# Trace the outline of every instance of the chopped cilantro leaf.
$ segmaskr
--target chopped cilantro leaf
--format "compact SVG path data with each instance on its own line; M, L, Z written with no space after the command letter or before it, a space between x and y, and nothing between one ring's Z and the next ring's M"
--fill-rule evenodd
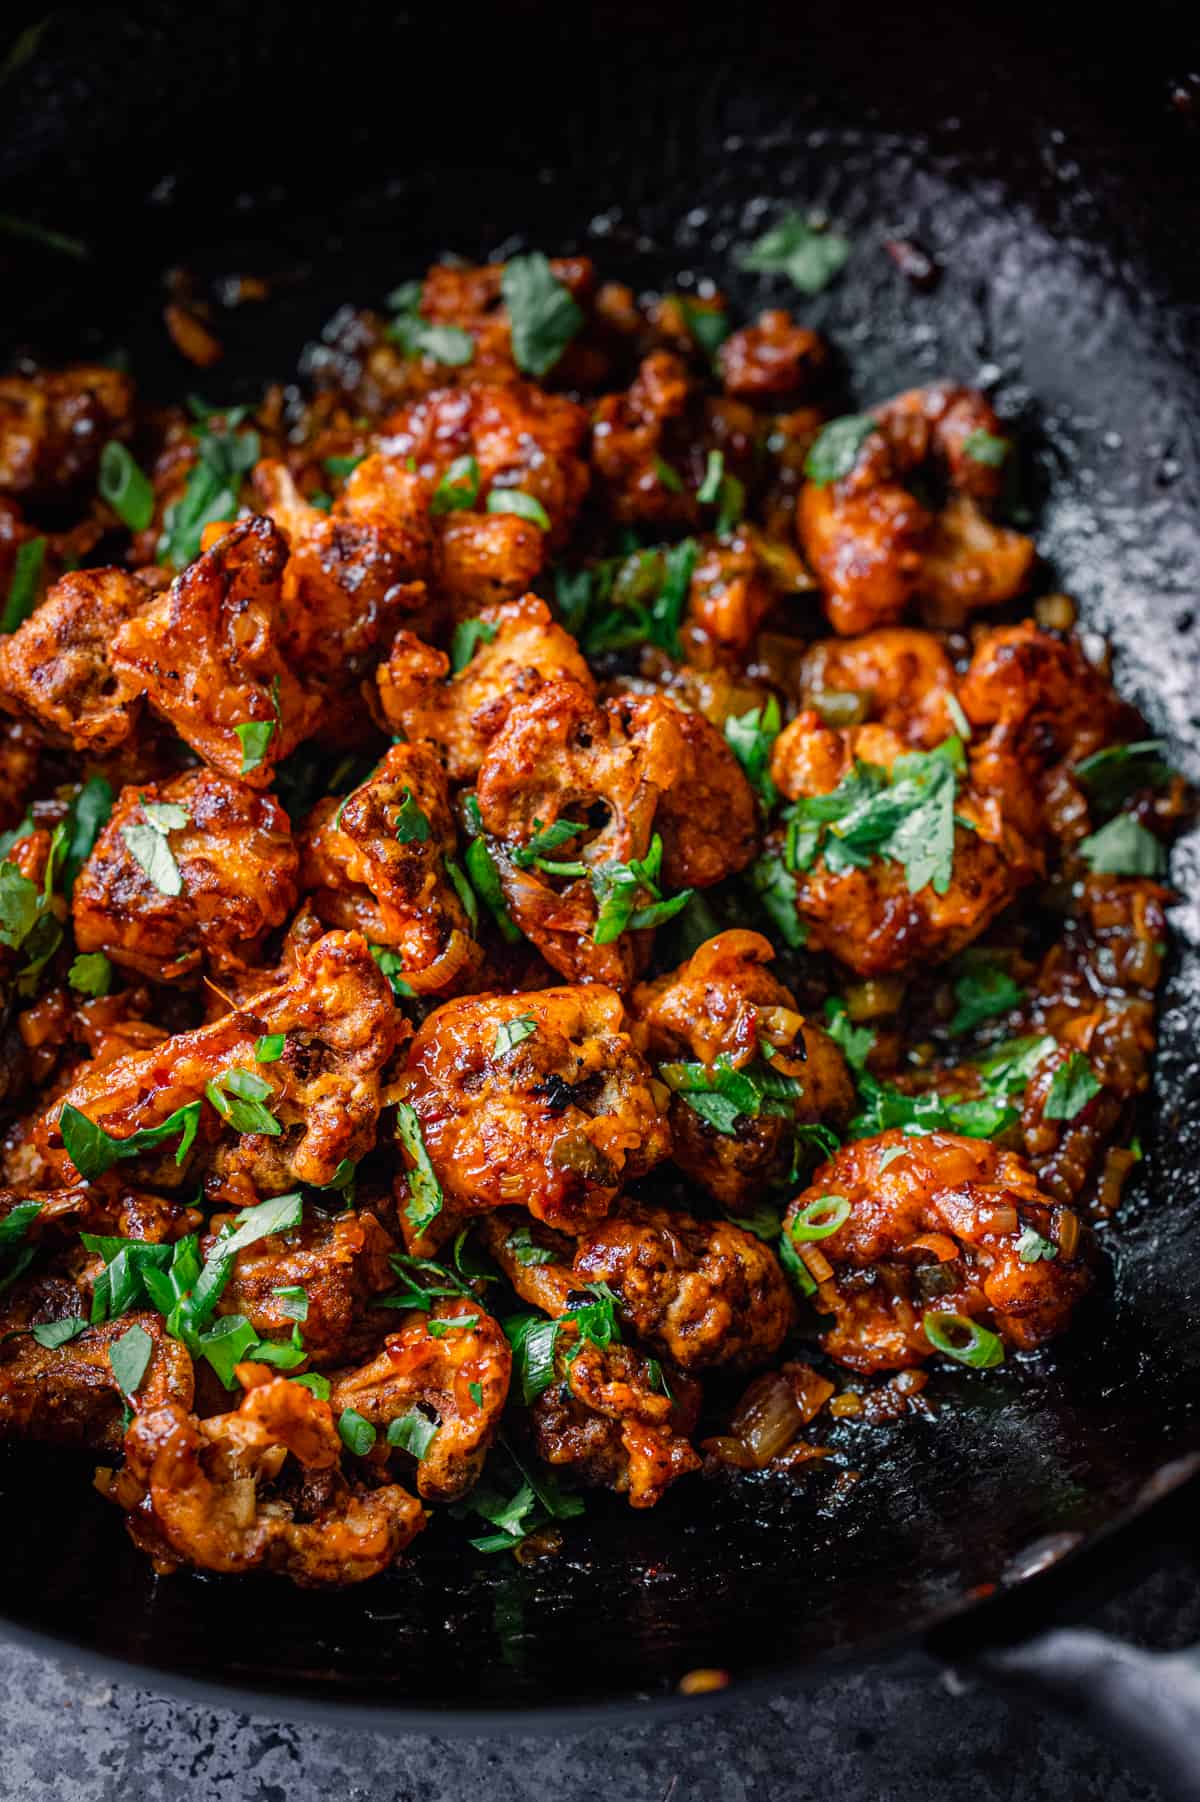
M850 254L851 246L847 238L831 231L820 217L790 211L738 256L738 267L749 272L785 274L804 295L814 296L822 291L842 269Z

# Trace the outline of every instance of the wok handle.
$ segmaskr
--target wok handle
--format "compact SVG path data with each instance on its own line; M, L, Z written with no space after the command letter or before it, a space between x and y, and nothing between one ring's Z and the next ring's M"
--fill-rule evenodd
M1200 1646L1172 1654L1149 1652L1097 1631L1063 1627L1017 1643L980 1652L959 1670L977 1672L1007 1687L1051 1701L1074 1720L1114 1741L1146 1774L1154 1778L1170 1802L1200 1802Z

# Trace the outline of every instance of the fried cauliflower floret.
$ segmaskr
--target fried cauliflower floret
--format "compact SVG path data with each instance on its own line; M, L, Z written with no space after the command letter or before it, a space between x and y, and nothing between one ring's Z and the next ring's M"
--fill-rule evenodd
M718 1364L747 1369L771 1359L794 1321L790 1287L770 1247L728 1220L702 1221L680 1210L625 1201L609 1218L588 1229L569 1250L567 1241L538 1247L541 1253L562 1251L560 1262L523 1263L524 1248L513 1236L523 1217L511 1211L488 1216L480 1227L486 1246L520 1297L551 1316L566 1315L593 1284L605 1283L617 1299L621 1323L639 1343L689 1374Z
M628 392L603 396L594 409L592 425L592 462L612 518L628 524L643 523L661 527L685 527L695 524L699 516L698 502L671 459L681 455L685 437L683 430L693 388L685 361L672 352L659 349L644 359Z
M218 1313L245 1316L261 1340L290 1338L295 1318L282 1291L302 1288L307 1301L302 1328L304 1348L311 1367L324 1369L370 1353L385 1330L388 1316L371 1309L375 1298L395 1285L389 1258L396 1249L395 1241L368 1207L333 1215L317 1212L310 1204L299 1227L260 1239L239 1252L218 1305ZM217 1242L214 1236L201 1247L208 1257ZM221 1222L214 1216L210 1226L214 1235Z
M117 568L74 572L63 576L14 634L0 640L0 706L30 721L54 744L97 755L108 753L129 738L139 709L141 682L134 671L115 669L109 658L113 639L124 622L134 620L152 603L152 594L141 582Z
M671 1375L671 1396L664 1394L648 1361L630 1347L615 1343L602 1347L587 1342L578 1345L573 1324L566 1323L559 1335L555 1357L557 1379L538 1397L529 1414L536 1453L551 1466L567 1467L578 1480L623 1494L634 1509L654 1506L674 1481L700 1468L701 1460L685 1436L693 1430L699 1411L699 1388L677 1372Z
M286 464L265 459L256 465L253 480L264 509L284 534L289 552L280 590L280 608L287 625L283 652L292 667L324 683L347 686L368 669L371 656L387 645L401 618L425 605L435 560L434 538L429 519L429 486L399 459L370 454L353 469L329 512L321 512L304 501Z
M823 851L794 874L797 913L807 929L809 947L828 951L862 975L878 975L905 969L917 962L946 959L972 941L1038 871L1038 857L1009 818L1000 798L966 780L953 800L953 854L950 877L942 894L931 880L912 893L905 863L875 854L863 865L844 862L832 869ZM840 731L820 726L812 712L799 715L778 737L772 750L772 776L783 794L793 800L830 794L862 763L890 771L907 750L902 740L885 727L870 725ZM786 869L786 838L777 832L768 842Z
M287 559L287 542L272 521L259 517L238 522L173 581L168 591L118 630L110 651L114 670L146 691L152 706L219 774L261 787L270 785L275 765L312 729L314 705L284 661L280 649L280 586ZM237 725L274 723L260 761L249 769Z
M843 697L854 697L860 702L860 717L887 727L913 746L931 749L957 730L949 704L955 693L956 674L942 642L931 632L893 626L852 638L830 638L818 641L807 651L801 666L801 692L805 705L821 711L835 707Z
M416 1489L425 1501L452 1502L474 1487L499 1427L508 1395L512 1353L502 1328L489 1314L475 1310L466 1298L437 1301L430 1314L411 1313L368 1365L333 1375L330 1403L336 1413L351 1407L384 1434L389 1426L414 1410L438 1430L417 1463ZM431 1322L444 1323L439 1336L430 1331Z
M818 333L797 324L785 309L763 310L756 322L731 333L718 348L717 363L725 392L741 399L776 404L811 388L824 372L828 361L827 347Z
M124 1398L110 1361L111 1347L134 1327L149 1336L152 1345L145 1371L129 1402L135 1412L173 1402L186 1409L192 1406L193 1374L191 1360L184 1346L167 1335L161 1315L134 1311L91 1328L59 1347L41 1346L29 1330L36 1325L83 1313L81 1297L73 1282L48 1277L20 1285L5 1298L0 1326L0 1435L65 1446L116 1452L122 1443Z
M110 368L80 364L55 371L43 371L31 377L11 376L0 378L0 492L46 499L93 479L103 445L111 438L122 436L133 412L134 392L129 376Z
M600 985L509 995L477 995L446 1003L429 1016L410 1043L404 1085L444 1198L444 1210L428 1228L434 1242L445 1238L464 1217L518 1203L538 1219L570 1231L603 1217L624 1184L646 1173L669 1152L669 1135L659 1090L633 1041L619 995Z
M232 1068L249 1069L272 1091L264 1104L280 1124L280 1135L232 1133L209 1103L202 1108L195 1150L177 1166L175 1139L142 1155L136 1165L156 1187L177 1188L195 1167L209 1169L208 1190L214 1199L236 1196L240 1205L305 1184L318 1188L331 1184L343 1160L358 1161L373 1145L381 1101L381 1073L395 1049L400 1023L389 986L359 934L330 932L300 954L288 979L253 996L240 1011L86 1074L37 1118L31 1131L40 1159L55 1181L70 1182L78 1175L62 1142L60 1110L68 1102L117 1140L160 1125L177 1109L204 1098L205 1086ZM285 1034L284 1050L277 1060L259 1065L253 1048L261 1035Z
M697 639L740 657L750 652L762 624L775 602L776 594L769 569L761 555L756 536L741 528L725 540L703 545L693 570L689 586L685 635L692 646Z
M995 728L998 741L1015 749L1027 769L1036 769L1061 758L1078 760L1109 742L1139 735L1140 723L1132 708L1118 698L1107 679L1088 661L1077 641L1043 631L1030 619L990 631L981 636L959 690L962 706L973 727Z
M457 379L462 385L517 379L519 373L513 356L510 318L501 293L505 264L481 265L436 264L428 270L422 287L420 311L424 318L437 325L451 325L470 334L475 344L471 360L456 370L441 367L440 380ZM557 384L583 388L593 386L603 373L604 359L594 348L576 340L571 343L548 377ZM595 289L595 275L591 260L585 257L550 258L550 268L555 279L567 289L578 306L587 308Z
M678 773L660 796L653 823L663 842L663 877L668 889L709 887L747 867L758 847L758 810L756 800L738 760L723 736L702 714L685 710L663 696L627 697L620 703L628 734L651 742L675 732L679 734Z
M398 1484L372 1489L340 1472L341 1445L329 1404L260 1365L242 1364L236 1372L248 1388L238 1410L200 1421L179 1404L140 1413L126 1436L126 1466L108 1486L109 1496L127 1511L130 1535L164 1573L181 1565L233 1574L260 1566L283 1574L304 1587L353 1583L372 1577L391 1565L426 1523L421 1505Z
M484 828L499 845L497 861L505 899L513 920L554 969L568 977L626 987L645 951L636 932L622 932L612 941L596 943L599 907L594 886L586 874L559 875L525 867L514 858L538 833L567 820L588 829L555 847L554 861L580 864L585 871L647 858L659 799L681 774L684 751L681 710L660 701L629 729L629 707L618 700L600 707L581 684L565 680L545 684L511 713L485 754L479 773L477 797ZM605 824L594 832L589 823L594 808L605 812Z
M380 667L377 678L384 717L392 730L414 740L427 740L438 747L452 782L468 782L476 776L484 753L516 704L548 682L569 678L590 695L596 690L591 672L574 639L553 618L545 602L528 593L519 600L480 613L481 630L467 663L451 677L449 658L407 631L398 634L387 662Z
M445 517L441 535L441 586L456 615L473 615L485 608L519 600L541 573L545 559L545 532L537 522L512 514L484 514L458 511Z
M833 1273L820 1279L815 1305L835 1317L821 1344L840 1363L863 1373L918 1365L934 1353L921 1321L927 1312L956 1315L985 1326L1013 1350L1035 1349L1064 1329L1091 1276L1081 1248L1068 1252L1054 1242L1055 1206L1023 1159L987 1141L936 1131L913 1138L896 1129L848 1145L816 1172L810 1187L791 1203L784 1224L802 1254L807 1244ZM837 1197L849 1202L849 1213L835 1231L814 1241L804 1239L804 1212ZM1022 1254L1031 1234L1055 1251L1030 1261Z
M26 1229L23 1242L54 1247L75 1246L81 1232L135 1239L152 1243L170 1242L197 1228L202 1217L198 1212L166 1198L131 1188L111 1175L99 1181L58 1190L28 1194L14 1190L0 1190L0 1220L6 1219L14 1209L34 1202L39 1210Z
M478 964L480 953L470 934L470 923L445 865L458 849L444 769L432 748L422 744L393 744L374 774L340 803L335 797L318 803L304 830L303 883L315 912L326 924L361 930L368 941L397 950L403 961L406 981L419 992L438 992L466 978Z
M484 511L489 496L513 489L537 499L550 518L551 528L545 535L548 549L559 549L565 542L588 486L588 469L582 454L588 416L577 403L521 380L501 385L486 384L438 390L400 410L385 422L383 444L388 456L403 462L412 457L419 475L436 486L456 460L473 455L479 470L478 509Z
M73 909L76 940L80 952L102 951L120 965L162 982L197 972L203 960L216 972L246 969L258 962L266 934L283 924L296 905L299 855L293 844L288 817L275 799L206 770L190 771L166 783L123 790L74 887ZM187 822L162 834L179 875L179 893L173 895L152 879L132 847L155 842L154 828L147 826L146 806L182 809Z
M753 931L731 930L706 941L681 967L635 989L631 1008L645 1034L649 1053L658 1064L694 1060L712 1070L720 1062L735 1070L764 1069L765 1047L771 1054L766 1072L790 1080L796 1091L785 1107L776 1095L768 1101L772 1111L739 1115L732 1131L722 1132L692 1107L683 1093L673 1094L670 1112L674 1161L725 1206L735 1209L752 1205L767 1185L785 1178L791 1165L796 1125L822 1123L839 1129L854 1108L854 1087L842 1053L823 1028L803 1018L791 992L766 969L775 952L768 940Z
M825 593L827 614L836 632L847 636L897 622L915 596L925 596L935 624L960 626L971 608L1008 601L1023 591L1032 573L1035 551L1031 541L990 521L985 510L1001 491L1001 466L975 453L980 445L1003 444L999 423L984 395L972 390L943 384L907 391L874 411L875 429L867 433L849 472L831 483L806 482L798 502L797 529L801 546ZM931 463L937 465L950 491L946 506L932 514L905 485L905 479Z

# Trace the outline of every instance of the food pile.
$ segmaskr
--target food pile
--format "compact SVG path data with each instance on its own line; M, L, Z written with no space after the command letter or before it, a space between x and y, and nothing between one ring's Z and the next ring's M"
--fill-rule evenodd
M388 1567L444 1507L479 1551L548 1556L597 1486L645 1509L683 1478L836 1469L839 1432L934 1404L939 1366L992 1367L1063 1332L1097 1269L1094 1223L1117 1209L1154 1046L1154 995L1166 950L1166 848L1186 798L1061 595L1048 594L1016 507L1017 452L984 394L945 382L847 414L823 340L778 307L737 328L716 291L638 298L579 259L531 254L492 266L438 265L375 313L341 313L312 358L312 392L271 388L258 406L143 407L120 370L81 366L0 380L0 964L4 1187L0 1194L0 1433L83 1450L155 1569L276 1570L305 1585L354 1583Z

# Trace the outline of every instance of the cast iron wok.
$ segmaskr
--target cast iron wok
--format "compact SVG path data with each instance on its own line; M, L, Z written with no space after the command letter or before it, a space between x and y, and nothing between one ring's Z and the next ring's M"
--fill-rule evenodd
M741 312L774 300L828 331L846 358L847 398L867 402L943 373L989 385L1021 430L1049 579L1079 597L1088 623L1115 641L1118 677L1191 775L1200 777L1200 476L1196 223L1200 98L1182 7L1143 6L1135 42L1045 6L981 14L833 8L811 16L523 5L492 10L486 25L461 8L319 8L261 3L55 13L31 60L4 81L0 209L87 239L83 262L9 238L4 245L4 348L56 357L123 349L149 392L233 400L289 373L340 302L374 302L446 249L477 259L520 245L591 251L604 273L643 288L713 275ZM438 1521L409 1569L346 1594L308 1594L269 1580L154 1579L76 1466L10 1447L0 1457L0 1540L9 1550L0 1609L10 1628L138 1666L151 1681L186 1678L346 1723L437 1727L647 1704L697 1666L777 1683L830 1655L867 1655L940 1626L960 1654L1057 1615L1091 1561L1113 1571L1159 1536L1200 1458L1200 1106L1200 925L1194 909L1196 841L1176 855L1177 941L1141 1164L1117 1226L1103 1234L1112 1275L1058 1347L992 1372L937 1371L937 1415L843 1438L859 1480L689 1482L646 1516L596 1498L557 1561L524 1569L464 1552L461 1530ZM846 273L814 302L733 268L733 248L789 205L823 208L856 243ZM273 301L224 315L225 362L202 376L178 360L161 329L162 270L185 262L205 285L236 271L273 277ZM932 293L908 284L883 247L895 237L919 240L943 271Z

